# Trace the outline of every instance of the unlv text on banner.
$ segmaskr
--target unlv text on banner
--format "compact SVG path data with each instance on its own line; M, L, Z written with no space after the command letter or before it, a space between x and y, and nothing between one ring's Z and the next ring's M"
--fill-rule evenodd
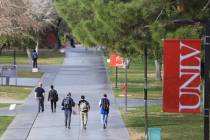
M201 105L200 96L200 86L201 80L200 73L201 69L200 68L201 62L200 53L201 45L200 40L165 40L164 45L164 86L163 93L164 91L163 102L163 111L168 112L200 112L200 103Z

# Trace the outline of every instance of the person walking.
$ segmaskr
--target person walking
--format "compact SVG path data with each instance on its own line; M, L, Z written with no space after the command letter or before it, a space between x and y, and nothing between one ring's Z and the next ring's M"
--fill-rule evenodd
M51 108L52 112L56 112L56 103L58 100L59 99L57 91L55 90L53 85L51 85L51 90L49 92L48 97L48 101L52 102L51 103Z
M44 101L45 91L42 87L42 83L40 81L39 85L35 90L35 98L38 102L38 112L40 112L40 109L43 113L44 111Z
M61 106L62 104L62 110L64 110L65 120L65 127L67 128L68 127L70 129L71 120L72 108L73 107L75 106L75 102L74 101L71 97L71 93L69 92L65 98L63 100Z
M37 68L37 64L38 54L35 49L32 51L33 67L33 68Z
M109 112L110 102L108 98L107 99L107 94L105 94L104 93L103 98L101 98L99 102L101 117L101 122L103 126L104 129L106 129L108 121L108 116Z
M88 116L88 112L90 109L90 105L88 101L86 99L85 101L85 96L83 95L82 94L81 99L78 104L78 105L80 112L80 116L81 128L86 129L87 127Z

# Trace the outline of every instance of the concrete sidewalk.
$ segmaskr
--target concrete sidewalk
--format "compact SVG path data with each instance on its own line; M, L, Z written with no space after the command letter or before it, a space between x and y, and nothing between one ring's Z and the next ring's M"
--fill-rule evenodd
M45 140L49 139L54 140L70 140L68 139L77 140L130 140L129 135L127 130L125 127L120 115L115 99L111 93L112 93L110 85L108 82L105 67L103 63L103 59L99 51L96 52L95 49L90 49L89 48L87 52L84 48L68 48L66 51L66 56L64 61L64 65L60 69L53 83L59 94L60 99L58 103L57 112L55 113L51 113L50 108L50 104L45 102L45 112L39 114L36 118L36 112L37 110L35 101L33 107L31 115L33 114L32 118L30 122L32 127L28 127L28 134L21 137L13 134L13 135L17 137L9 137L4 134L2 137L2 140ZM60 105L62 100L68 92L71 92L74 100L78 102L82 94L86 96L91 105L91 110L89 113L89 117L88 126L87 130L81 130L80 127L79 114L73 115L72 120L71 129L66 129L64 126L64 114L62 110ZM100 117L98 103L100 99L104 93L107 93L111 101L111 108L109 118L108 128L104 130L100 122ZM25 117L22 115L23 119Z

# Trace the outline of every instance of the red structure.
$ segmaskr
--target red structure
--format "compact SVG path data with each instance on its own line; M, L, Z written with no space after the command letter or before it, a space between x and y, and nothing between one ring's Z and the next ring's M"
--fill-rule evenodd
M113 67L122 67L124 64L123 58L114 53L111 53L110 56L110 66Z
M201 99L200 96L201 90L200 92L201 78L200 74L201 70L201 41L199 40L165 40L164 43L164 65L163 98L163 111L166 112L184 112L193 113L200 112Z

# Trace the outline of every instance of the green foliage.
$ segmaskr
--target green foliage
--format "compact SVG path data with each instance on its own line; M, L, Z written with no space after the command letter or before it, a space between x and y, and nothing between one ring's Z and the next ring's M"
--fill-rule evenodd
M172 32L168 32L167 37L167 38L180 39L196 39L200 38L202 31L202 27L198 25L187 25L189 26L180 27L176 29L176 30Z
M105 46L110 48L125 57L134 58L142 54L142 50L146 47L148 47L151 54L156 60L161 60L162 54L162 39L167 37L180 38L199 38L201 35L202 26L194 25L185 27L175 26L168 26L171 21L175 19L185 18L189 19L196 18L204 18L209 17L210 9L207 4L208 0L199 1L195 0L188 1L186 0L87 0L55 0L56 7L59 13L68 23L71 29L73 35L79 42L89 46ZM182 12L178 10L181 4Z

